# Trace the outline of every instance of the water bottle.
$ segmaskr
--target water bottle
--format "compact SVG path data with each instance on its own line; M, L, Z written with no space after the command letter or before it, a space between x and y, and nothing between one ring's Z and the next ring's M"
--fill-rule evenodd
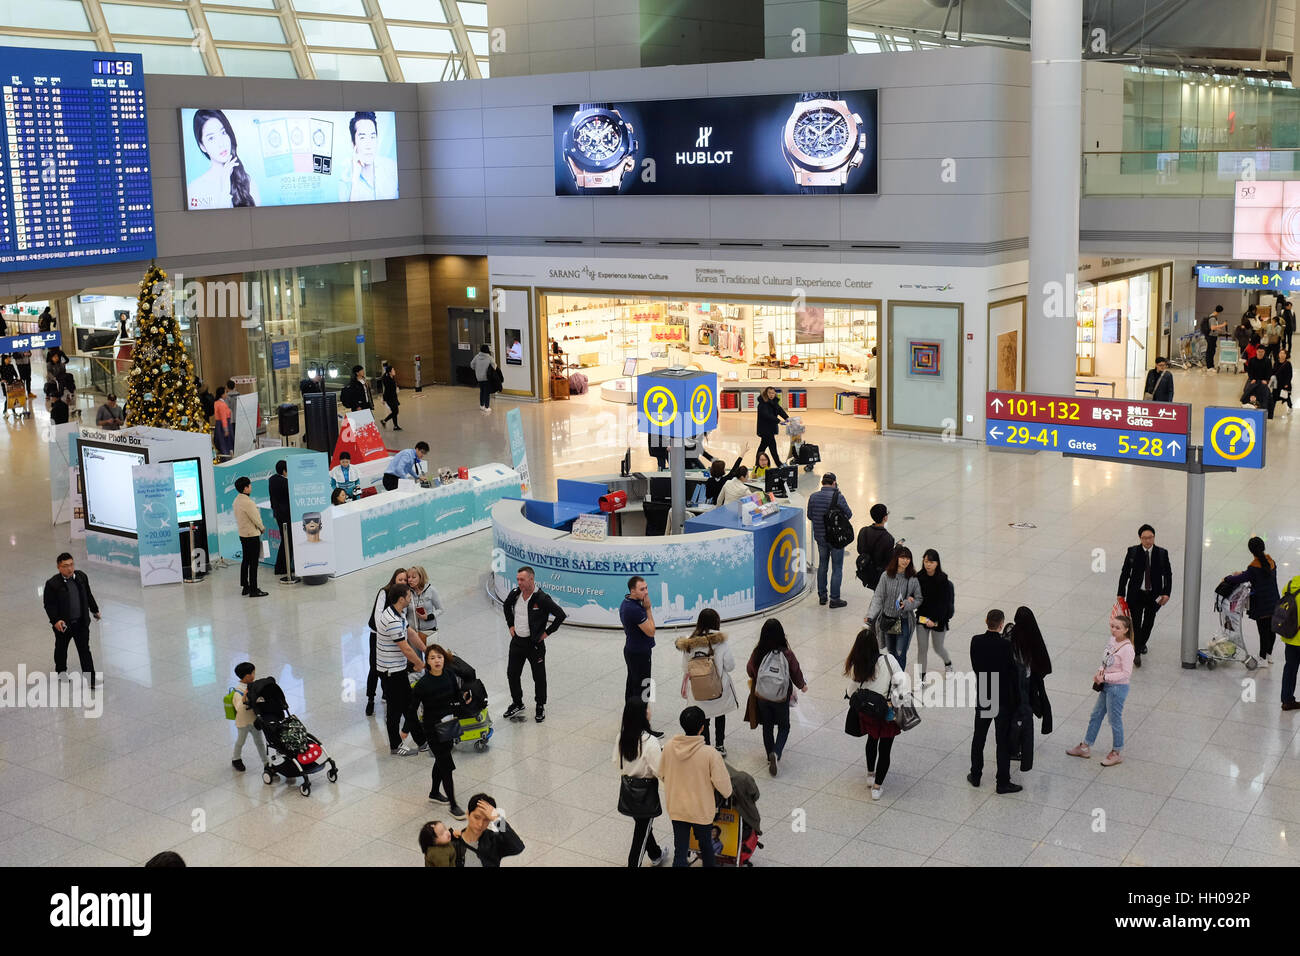
M888 709L885 718L886 722L890 722L894 721L895 717L895 711L892 705Z

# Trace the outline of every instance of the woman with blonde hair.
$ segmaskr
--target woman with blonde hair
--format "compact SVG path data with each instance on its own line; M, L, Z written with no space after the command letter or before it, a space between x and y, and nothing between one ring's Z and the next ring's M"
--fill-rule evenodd
M426 570L421 566L416 565L407 569L407 582L412 592L412 600L410 606L411 623L417 630L433 632L438 630L436 616L444 611L440 596L430 582Z
M1125 615L1117 615L1110 620L1110 638L1106 646L1102 664L1094 677L1093 688L1099 695L1090 718L1085 740L1067 751L1069 755L1090 759L1090 746L1096 742L1103 719L1109 719L1113 741L1111 750L1101 761L1101 766L1110 766L1121 763L1124 738L1122 712L1129 692L1130 680L1134 664L1133 626L1131 618Z

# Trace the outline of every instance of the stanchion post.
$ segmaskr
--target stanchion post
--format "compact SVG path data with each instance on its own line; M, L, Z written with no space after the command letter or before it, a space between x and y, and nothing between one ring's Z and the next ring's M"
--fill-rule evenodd
M1205 500L1205 474L1202 463L1202 447L1194 446L1188 449L1185 536L1183 596L1181 638L1181 660L1183 669L1196 669L1199 634Z
M672 534L682 534L684 529L686 496L685 487L685 447L683 437L676 436L671 439L670 452L670 466L671 518Z

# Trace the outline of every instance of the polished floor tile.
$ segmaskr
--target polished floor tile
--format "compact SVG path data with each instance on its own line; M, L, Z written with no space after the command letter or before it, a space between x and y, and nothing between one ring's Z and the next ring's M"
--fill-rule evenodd
M1035 739L1035 770L1012 774L1025 790L1005 797L993 793L993 742L988 742L984 786L967 785L972 714L963 708L922 707L922 725L898 739L881 800L871 801L861 741L843 735L843 661L871 595L846 575L847 610L834 613L806 597L779 615L811 683L796 710L779 777L769 777L758 735L735 712L727 729L728 762L756 778L765 833L755 866L1003 865L1038 866L1295 865L1300 856L1287 830L1300 824L1300 716L1278 710L1281 664L1251 672L1236 664L1192 671L1180 667L1185 480L1176 473L1128 465L994 453L977 444L886 438L827 410L802 414L861 524L873 500L890 504L890 528L915 550L936 547L955 585L957 606L946 650L960 671L988 607L1035 609L1053 657L1054 734ZM0 595L8 612L0 672L51 667L51 640L38 595L58 550L70 549L90 575L105 616L91 639L104 680L102 717L44 707L0 710L0 866L136 866L160 849L176 849L195 866L421 866L416 836L423 820L449 818L445 807L428 802L430 760L389 756L381 715L366 719L355 691L367 674L365 623L374 592L398 564L423 563L446 604L438 638L476 667L488 687L494 718L504 708L507 634L484 590L492 539L485 531L312 588L280 586L264 572L272 597L253 602L238 597L236 569L218 570L200 585L142 590L132 575L85 564L83 548L45 518L47 468L40 411L33 422L0 424L0 478L29 492L1 500ZM633 824L617 813L618 773L611 759L623 681L621 634L568 627L547 642L550 694L546 723L499 721L489 752L456 751L456 786L462 804L477 790L492 793L529 847L514 866L625 866ZM1125 764L1100 768L1111 730L1104 726L1090 762L1063 753L1084 734L1095 697L1091 691L1122 556L1144 520L1155 525L1176 566L1173 600L1159 613L1144 666L1134 674L1125 720ZM1208 476L1200 624L1203 646L1218 628L1210 591L1219 578L1248 564L1245 538L1263 535L1284 579L1300 571L1300 518L1281 506L1300 461L1291 420L1269 424L1267 470ZM229 768L234 732L220 709L235 664L246 658L280 680L295 712L325 742L341 768L337 785L316 778L310 798L283 783L263 785L250 745L244 775ZM625 447L643 448L627 410L588 394L568 402L521 406L534 484L543 497L558 479L615 473ZM477 396L469 389L430 388L404 402L407 437L433 442L435 468L508 458L503 402L490 419L471 412ZM1239 378L1177 372L1177 398L1195 403L1193 431L1206 404L1232 404ZM655 653L654 676L673 692L654 704L656 726L676 732L681 664L664 634ZM752 418L724 415L709 447L727 456L752 439ZM741 663L756 644L761 618L725 626ZM661 844L672 845L663 819L654 827ZM1248 623L1245 644L1254 653L1258 639Z

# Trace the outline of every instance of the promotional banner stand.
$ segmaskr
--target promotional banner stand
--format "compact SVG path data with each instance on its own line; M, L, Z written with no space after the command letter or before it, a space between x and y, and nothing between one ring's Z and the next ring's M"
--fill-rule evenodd
M286 586L298 585L303 580L294 574L294 566L291 527L290 523L281 523L281 530L283 546L287 548L286 557L286 566L289 574L279 578L279 584Z
M190 555L189 572L182 579L184 583L194 584L201 583L206 573L204 569L198 566L198 562L194 561L193 534L193 525L186 524L184 530L184 543L185 553Z

